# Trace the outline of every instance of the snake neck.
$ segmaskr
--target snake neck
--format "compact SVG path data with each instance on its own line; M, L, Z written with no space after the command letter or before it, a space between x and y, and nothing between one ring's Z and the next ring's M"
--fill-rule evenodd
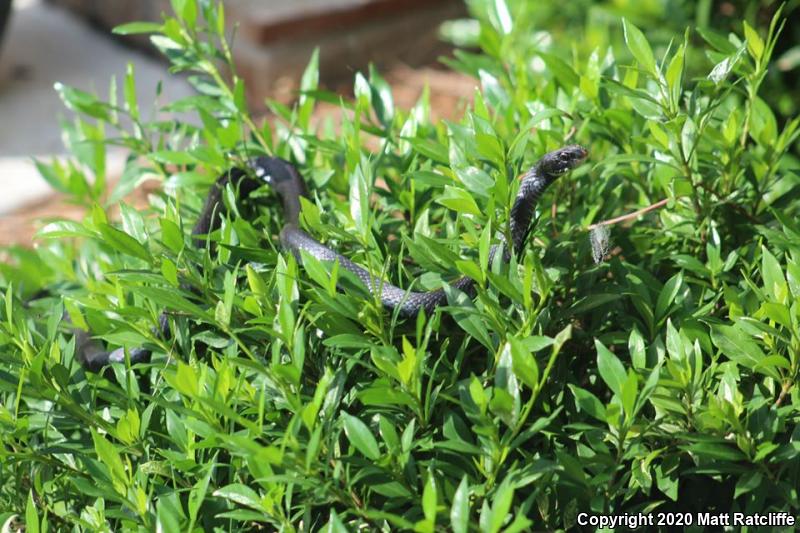
M513 249L516 254L520 254L526 243L535 209L535 205L542 194L559 176L544 173L537 164L522 177L522 182L511 210L510 223L510 231Z
M192 231L193 235L205 235L219 228L222 219L226 211L226 206L223 197L226 187L230 184L239 200L246 199L253 192L265 183L269 184L281 197L286 224L299 224L300 206L300 197L307 195L305 185L301 177L291 163L276 157L260 157L251 161L251 172L238 168L234 168L220 176L211 187L197 221ZM203 246L203 239L196 239L196 245Z
M293 173L296 179L292 179L287 181L281 181L273 184L274 188L281 198L285 222L288 225L298 226L301 209L300 197L307 195L305 186L296 171Z
M197 221L192 230L192 236L204 236L219 228L226 209L225 203L221 200L225 189L230 183L239 197L246 197L258 187L259 183L247 175L245 170L234 168L224 173L212 185L206 198ZM194 239L196 245L202 247L204 240L198 237Z
M300 197L308 195L305 183L302 177L296 169L290 162L278 157L262 156L250 161L250 164L258 178L263 182L269 184L281 199L286 224L298 225L301 208Z

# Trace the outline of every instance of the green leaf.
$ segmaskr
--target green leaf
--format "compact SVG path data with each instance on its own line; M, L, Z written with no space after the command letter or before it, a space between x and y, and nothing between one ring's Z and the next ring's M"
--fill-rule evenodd
M34 159L34 163L39 173L52 188L59 192L66 193L70 192L68 177L64 173L63 167L55 160L52 165L48 165L38 160Z
M36 238L44 238L53 239L75 237L94 237L94 233L87 229L83 224L72 221L64 220L62 221L52 222L46 225L36 233Z
M184 243L183 235L178 225L171 220L164 218L159 219L161 229L163 242L171 251L177 254L183 249Z
M126 67L126 74L123 87L123 94L125 102L125 107L133 119L138 119L139 115L138 101L137 101L135 80L134 67L132 63L128 63Z
M533 391L537 391L539 380L539 371L537 363L531 351L535 351L527 347L517 339L512 337L509 341L511 351L512 363L512 368L514 373L518 379ZM541 346L542 348L552 344L552 339L544 339L550 342Z
M757 31L750 26L747 21L743 21L743 25L748 51L758 64L763 55L765 47L764 43Z
M787 280L791 293L796 299L800 299L800 261L789 259L787 261Z
M120 252L143 260L148 262L152 261L152 257L147 249L135 239L126 233L108 224L104 223L99 225L99 230L108 245Z
M680 89L682 80L684 61L684 47L682 44L673 57L668 66L665 76L668 88L673 96L673 100L677 103L677 98L680 94Z
M781 266L775 257L766 247L762 247L762 256L761 273L763 278L765 291L773 296L776 302L781 303L785 302L788 295L788 289Z
M190 30L194 30L196 25L197 11L197 0L185 0L183 8L181 12L181 17L187 26Z
M492 533L497 533L502 527L511 508L514 494L514 487L507 476L500 485L494 495L492 503L490 527L489 530Z
M718 85L727 78L729 74L738 63L745 51L745 47L744 45L730 55L726 57L715 65L708 75L708 79Z
M450 186L446 186L444 192L435 201L444 206L457 212L468 213L473 215L480 216L481 212L477 204L471 195L466 191L462 189Z
M179 531L183 516L180 499L177 497L177 493L174 492L160 495L156 504L156 529L159 531Z
M114 27L112 32L119 35L129 35L161 32L162 28L162 24L151 22L131 22Z
M164 164L181 165L189 165L197 162L196 158L189 153L184 151L162 150L150 153L149 156L155 162Z
M657 78L658 74L652 50L644 34L635 25L623 18L623 28L626 45L640 65L653 76Z
M217 490L212 494L216 497L223 498L235 503L259 510L262 510L259 495L252 489L246 485L235 483L237 484L230 484Z
M682 448L704 458L711 459L715 459L723 461L741 461L746 459L743 453L739 450L728 444L720 442L714 442L709 441L705 442L698 442Z
M429 474L427 482L423 490L422 503L423 512L426 519L430 523L435 524L436 520L437 494L436 481L433 475Z
M623 411L629 420L633 418L634 414L638 390L638 379L635 373L631 370L629 371L626 379L623 385L620 396L622 403Z
M496 21L497 21L498 30L503 34L506 35L512 32L513 28L513 21L508 6L504 0L494 0L492 4Z
M761 473L755 469L740 476L737 481L734 493L734 498L737 499L742 495L756 490L761 484L763 477Z
M440 143L432 139L404 138L406 140L413 146L414 150L427 157L437 162L445 165L449 165L449 156L447 148Z
M621 396L622 390L627 377L624 366L618 358L611 352L597 339L595 339L595 346L597 353L597 358L598 370L602 379L606 384L616 395Z
M119 494L124 496L127 491L128 481L128 477L120 455L115 446L92 428L91 433L94 444L95 451L99 459L107 468L115 491Z
M638 329L635 326L631 331L628 342L628 347L633 367L637 369L642 369L646 367L647 363L644 339Z
M486 347L493 350L492 342L484 320L470 299L465 293L458 290L449 285L445 285L443 288L447 296L449 307L448 311L459 326L461 328L477 340Z
M188 511L191 524L195 523L198 517L198 513L206 497L210 483L211 477L214 471L214 466L216 454L213 459L206 467L206 474L199 478L191 490L188 497ZM186 529L192 530L191 526Z
M170 0L173 12L177 17L181 17L185 6L188 0Z
M342 416L344 424L345 433L353 446L366 457L374 461L380 458L380 452L377 441L367 426L359 419L347 413L343 413Z
M776 379L780 378L779 374L772 366L764 367L761 366L766 356L756 342L753 341L746 333L741 330L739 326L714 325L712 328L712 339L715 345L731 360L742 366L751 370L760 372Z
M451 506L450 515L451 526L454 533L468 533L469 519L470 510L469 509L469 485L467 476L464 475L453 496L453 501Z
M349 530L347 528L342 522L335 510L331 509L328 522L322 530L323 533L349 533Z
M663 287L658 297L655 310L655 320L660 323L665 316L682 286L683 278L682 272L679 272L671 277Z
M588 391L572 384L567 384L571 391L580 410L584 411L594 418L602 422L606 422L606 410L602 403L595 395Z
M312 92L317 90L319 83L319 47L315 47L310 59L301 79L300 90L300 95L298 101L298 123L303 130L309 130L309 123L314 107L315 101Z
M53 86L67 107L77 112L84 113L94 118L105 121L110 121L108 105L100 101L90 93L74 88L66 86L58 82Z
M388 127L391 123L394 117L394 103L391 88L387 83L380 75L373 65L370 65L369 72L369 81L372 105L378 119L384 127Z
M515 426L519 418L521 406L520 389L516 376L512 369L513 365L511 343L506 343L501 350L496 369L494 384L496 394L500 391L504 391L510 396L511 402L511 409L507 417L504 421L511 427Z
M549 72L553 74L558 80L561 85L568 89L575 87L579 84L580 78L573 68L562 59L556 55L540 51L536 53L542 58L547 66Z
M193 398L198 395L198 377L193 367L181 361L177 361L177 370L175 374L175 378L172 384L177 391L186 396Z
M41 531L40 527L40 523L35 502L33 496L33 489L29 490L29 495L26 502L25 515L25 524L24 531L32 533L38 533ZM8 531L13 530L10 527Z

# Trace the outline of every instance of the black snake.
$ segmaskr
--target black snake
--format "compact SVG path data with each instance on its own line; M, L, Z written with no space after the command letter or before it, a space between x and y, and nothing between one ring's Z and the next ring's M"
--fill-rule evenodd
M284 249L290 252L301 262L301 250L322 261L338 261L341 266L359 278L373 296L378 294L383 305L405 317L415 316L423 309L429 314L436 307L446 302L445 289L422 292L411 292L374 277L368 271L316 240L299 227L300 198L307 195L304 179L292 164L280 158L263 156L250 160L249 169L233 168L218 178L211 188L192 232L197 246L204 246L204 237L219 227L226 209L221 196L229 183L238 191L239 200L244 199L265 183L275 190L282 199L285 223L280 233L280 240ZM521 179L521 183L511 211L509 233L514 254L520 254L526 243L537 201L541 195L557 178L581 164L589 153L580 145L569 145L544 155ZM110 363L126 361L123 348L107 352L86 331L76 330L76 357L87 370L97 372ZM149 361L151 353L149 349L141 347L130 350L129 355L132 364ZM469 294L474 294L474 280L468 277L461 277L449 285ZM504 261L510 258L508 247L502 242L491 247L490 262L502 245ZM166 314L162 313L159 320L161 335L165 337L170 333Z

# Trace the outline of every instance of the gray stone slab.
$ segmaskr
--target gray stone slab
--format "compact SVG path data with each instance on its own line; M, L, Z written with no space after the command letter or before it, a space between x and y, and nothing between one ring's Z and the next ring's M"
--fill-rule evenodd
M47 157L64 153L58 118L71 116L52 86L59 82L107 97L109 80L115 74L120 85L128 62L134 63L140 104L144 117L151 113L157 83L163 79L163 101L169 101L194 93L188 83L181 78L169 74L164 63L112 40L89 26L73 14L59 7L33 0L15 0L13 13L0 55L0 170L0 214L40 198L50 192L48 185L41 179L32 164L31 157ZM109 167L119 169L120 165L112 161Z

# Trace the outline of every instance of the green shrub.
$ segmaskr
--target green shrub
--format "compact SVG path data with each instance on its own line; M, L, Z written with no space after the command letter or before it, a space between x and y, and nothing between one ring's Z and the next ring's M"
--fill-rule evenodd
M612 19L605 39L596 24L533 32L545 18L527 3L471 2L479 50L459 50L447 64L480 80L473 103L458 122L431 123L427 92L411 110L396 109L389 86L374 69L356 76L352 102L319 88L316 54L306 69L296 106L269 103L276 119L260 126L248 115L243 82L233 71L221 4L172 0L177 15L160 24L127 24L118 32L153 32L153 42L196 87L199 95L163 105L153 118L139 114L134 71L110 87L108 101L64 86L59 93L78 117L64 128L74 161L39 165L51 185L90 208L83 222L57 221L44 226L37 250L10 249L1 268L5 297L0 316L0 508L22 515L28 528L90 530L391 529L489 531L572 529L580 513L693 512L800 512L800 392L800 233L796 145L800 118L779 119L760 94L768 77L783 19L778 11L764 29L749 26L727 36L707 27L659 38L655 48L631 20ZM269 189L251 205L236 206L232 189L225 198L234 210L204 249L193 246L189 233L208 187L222 170L264 152L294 160L314 193L302 207L305 228L359 263L398 284L429 288L466 273L480 282L475 300L450 290L450 305L418 320L398 320L357 287L337 292L337 268L311 261L302 266L276 248L282 212ZM570 140L589 147L591 162L555 184L543 198L533 244L509 265L488 265L488 248L506 228L517 177L542 154ZM72 331L60 318L63 312L113 347L153 346L154 362L139 368L114 367L114 380L86 373L77 365ZM165 185L144 214L119 201L142 180L156 177ZM105 155L109 145L131 150L124 176L106 198ZM320 101L339 103L346 117L339 130L311 118ZM168 341L152 333L162 309L168 311L173 334ZM191 112L195 121L162 118L162 111ZM108 212L118 204L120 224ZM44 287L51 296L31 300Z

